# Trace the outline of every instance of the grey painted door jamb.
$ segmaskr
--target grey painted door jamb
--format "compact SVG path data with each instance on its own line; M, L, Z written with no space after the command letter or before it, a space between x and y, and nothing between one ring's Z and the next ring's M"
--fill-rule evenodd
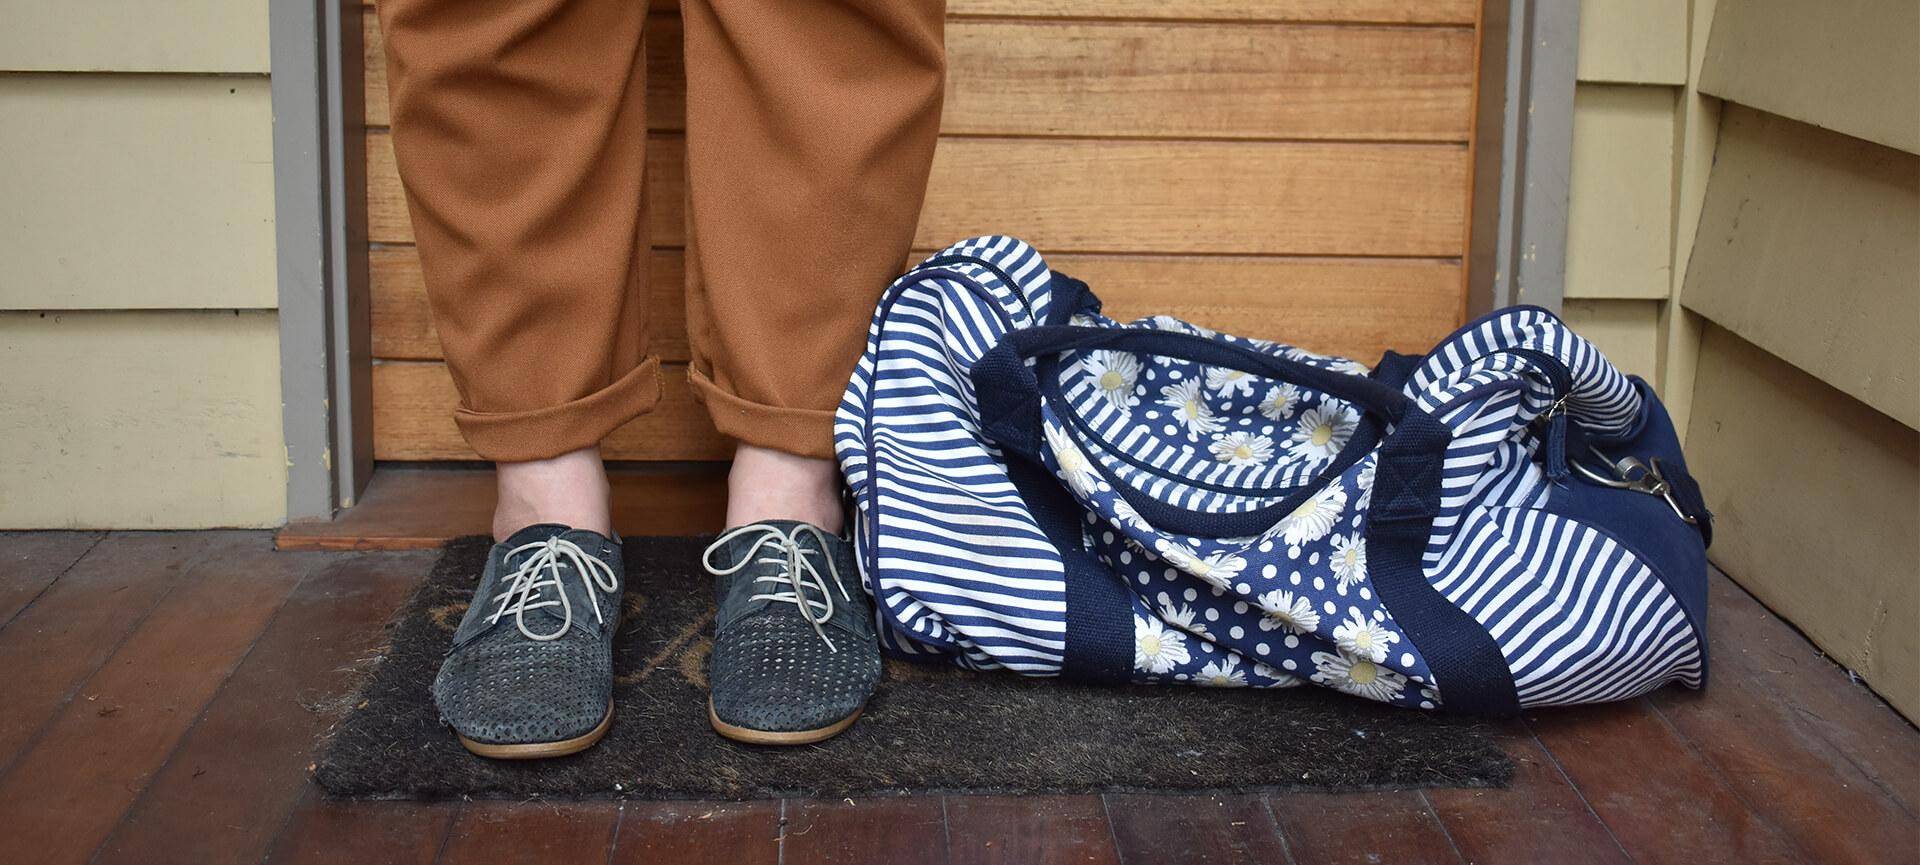
M361 150L360 7L358 0L269 0L277 269L284 437L286 443L288 520L327 518L357 498L371 471L369 415L365 405L370 371L364 250L364 170Z
M1561 308L1566 261L1569 189L1580 0L1488 0L1508 3L1507 68L1502 136L1497 241L1490 283L1468 297L1471 314L1513 304L1533 304L1557 311Z

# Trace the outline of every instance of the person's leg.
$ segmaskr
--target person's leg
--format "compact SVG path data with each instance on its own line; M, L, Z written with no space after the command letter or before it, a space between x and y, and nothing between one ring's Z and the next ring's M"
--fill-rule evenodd
M689 325L694 351L693 381L720 431L740 441L729 484L729 526L785 518L840 531L839 476L831 460L831 419L862 346L875 299L905 262L923 199L936 140L944 80L941 0L872 0L771 4L723 4L690 0L682 4L686 38L690 204Z
M642 34L647 4L625 0L384 0L378 7L389 53L393 135L436 325L462 403L455 420L479 456L500 464L494 535L501 541L527 525L552 522L608 534L606 484L596 445L614 428L649 409L658 398L657 364L648 347L644 186L646 120Z
M608 521L607 484L597 445L614 428L650 408L658 399L657 361L648 352L645 274L643 0L381 0L378 7L389 54L393 136L437 329L462 404L455 419L475 452L499 465L494 548L432 689L436 706L468 750L488 757L552 757L583 750L604 735L612 720L612 638L620 620L624 567Z
M719 601L710 665L710 722L724 736L761 744L802 744L832 736L853 723L881 675L873 613L842 531L841 480L830 446L833 415L863 346L875 299L906 261L931 166L943 88L942 3L937 0L870 0L753 4L682 0L688 75L689 214L689 326L694 355L692 378L718 429L739 441L729 481L728 531L708 550L705 564L717 577Z

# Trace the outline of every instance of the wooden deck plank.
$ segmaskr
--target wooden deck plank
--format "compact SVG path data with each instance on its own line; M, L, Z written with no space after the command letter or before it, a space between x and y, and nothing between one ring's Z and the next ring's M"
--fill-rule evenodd
M386 621L432 565L430 554L398 554L335 557L301 581L256 643L93 860L92 865L211 865L259 862L307 785L303 772L329 719L316 708L342 696L355 684L351 665L379 642Z
M1720 604L1709 604L1713 675L1711 695L1668 689L1649 696L1651 705L1701 753L1742 800L1816 862L1907 863L1920 851L1920 823L1894 783L1911 783L1920 757L1920 744L1912 735L1877 767L1857 762L1822 734L1833 724L1826 718L1877 712L1892 713L1865 691L1840 695L1810 711L1796 706L1768 683L1777 676L1765 664L1787 660L1761 652L1743 651L1741 628L1723 626L1727 618L1750 616L1753 603L1726 596ZM1836 667L1822 677L1839 684L1846 678Z
M1801 732L1826 743L1909 812L1920 812L1920 738L1910 723L1793 628L1716 568L1710 583L1710 636L1715 679L1709 684L1708 699L1715 699L1721 675L1741 676L1770 693L1779 706L1791 707L1793 721Z
M200 557L228 555L252 541L240 533L135 533L110 535L69 569L65 575L0 631L0 669L9 670L5 699L0 699L0 771L12 763L50 719L66 705L83 681L92 676Z
M520 802L478 801L463 804L437 861L443 865L559 865L563 863L605 863L620 817L620 805L614 802Z
M1647 865L1692 865L1713 860L1747 864L1805 862L1805 857L1764 817L1754 812L1719 775L1643 698L1626 702L1540 711L1529 715L1526 722L1633 861Z
M1103 796L1121 862L1161 865L1270 865L1290 861L1279 828L1259 795L1190 796L1134 794L1111 794Z
M780 859L781 811L779 801L759 801L735 803L671 802L635 802L625 802L616 843L609 865L649 865L708 861L730 865L778 865Z
M32 849L48 865L85 862L106 837L248 650L292 589L317 561L309 555L273 552L269 534L251 533L220 556L203 556L80 689L87 697L69 702L36 741L0 779L0 849Z
M291 523L277 534L276 543L284 550L393 550L437 548L452 537L490 534L496 487L491 468L411 468L400 465L379 466L361 503L334 519ZM614 528L625 536L697 535L717 532L724 526L726 467L718 464L613 469L609 474Z
M1463 861L1431 808L1418 791L1380 791L1331 794L1270 794L1265 798L1287 844L1292 861L1298 865L1369 865L1374 862L1401 865L1457 865Z
M781 858L784 865L864 865L868 863L943 863L946 855L946 826L939 796L842 800L787 800Z
M1589 865L1631 865L1614 837L1523 724L1514 724L1502 737L1502 745L1513 759L1516 769L1512 783L1506 789L1434 789L1422 791L1461 856L1477 865L1526 865L1558 861L1574 850Z
M458 804L442 802L369 802L328 800L316 788L308 786L264 861L270 865L431 865L437 859L458 809Z
M102 539L104 532L36 532L0 532L0 628L5 625Z
M1102 797L1090 796L948 796L945 801L948 836L948 865L1120 865Z

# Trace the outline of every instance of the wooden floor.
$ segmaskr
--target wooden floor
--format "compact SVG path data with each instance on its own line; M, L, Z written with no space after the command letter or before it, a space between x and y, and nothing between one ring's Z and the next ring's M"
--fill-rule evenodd
M312 744L390 615L431 560L431 551L279 552L268 532L0 534L0 846L4 863L350 863L719 863L723 865L1055 863L1621 863L1916 862L1920 734L1724 577L1715 576L1711 617L1715 680L1704 695L1667 691L1619 705L1534 713L1503 731L1519 772L1511 789L1210 796L920 797L851 801L507 803L355 803L324 800L306 779Z

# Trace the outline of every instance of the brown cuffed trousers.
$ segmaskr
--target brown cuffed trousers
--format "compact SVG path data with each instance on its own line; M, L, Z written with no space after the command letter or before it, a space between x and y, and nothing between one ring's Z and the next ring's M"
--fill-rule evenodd
M393 137L437 329L463 405L455 417L469 444L485 459L507 462L547 458L596 444L615 428L650 409L659 400L659 364L649 347L646 189L645 0L381 0L378 9L389 55ZM687 301L693 384L720 431L742 442L810 457L831 457L831 419L862 346L875 299L907 258L936 143L943 79L943 0L681 0L687 87Z

